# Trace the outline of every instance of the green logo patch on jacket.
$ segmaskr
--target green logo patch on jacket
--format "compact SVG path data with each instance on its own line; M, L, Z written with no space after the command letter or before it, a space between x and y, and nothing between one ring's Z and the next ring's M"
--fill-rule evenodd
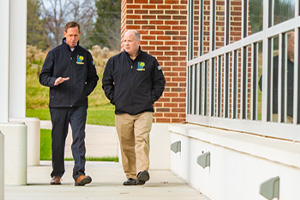
M145 63L143 62L138 62L138 66L137 71L144 71L145 70L144 66L145 68Z
M84 64L83 59L84 61L84 57L79 55L77 55L77 60L76 64Z

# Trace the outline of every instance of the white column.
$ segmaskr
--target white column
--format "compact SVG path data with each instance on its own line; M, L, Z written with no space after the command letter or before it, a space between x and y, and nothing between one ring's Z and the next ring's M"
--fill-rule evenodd
M1 132L0 130L0 177L4 177L4 136ZM0 200L4 200L4 178L1 178L0 181Z
M32 166L36 166L40 165L40 120L37 118L9 118L10 122L24 122L27 127L27 165Z
M9 83L8 85L9 79L8 80L9 74L9 0L1 0L0 12L1 26L0 36L1 40L0 57L1 55L0 64L1 71L0 74L0 112L0 122L8 122L8 98L9 92L8 94Z
M9 48L10 49L9 70L9 121L13 122L14 121L24 122L27 126L27 140L23 141L28 143L27 147L27 165L39 165L40 153L40 121L36 118L25 118L26 114L26 46L27 24L27 0L10 0L10 29Z
M5 185L25 185L27 182L27 128L24 122L10 122L8 123L0 123L0 129L5 138L4 147L5 156L4 154L4 181Z
M19 1L13 0L1 0L0 12L1 26L0 36L1 40L0 57L1 55L0 64L0 130L3 134L5 138L4 143L0 143L0 149L4 149L5 155L0 157L0 163L4 165L4 174L1 174L1 179L6 184L26 184L27 178L27 126L23 123L9 123L10 109L17 110L18 116L25 117L25 98L26 76L26 9L27 11L26 0ZM4 186L0 184L0 200L4 189ZM25 59L25 64L19 65L18 60L22 60ZM12 62L14 66L10 72L10 62ZM12 31L14 37L10 38ZM11 44L14 49L9 49ZM20 48L22 52L25 48L25 52L20 53ZM10 74L13 81L10 80ZM21 95L14 95L17 93ZM24 77L18 77L19 75ZM19 39L20 37L24 39Z
M9 20L10 24L9 31L10 29L9 44L9 63L9 78L10 76L9 83L9 117L18 118L24 118L26 110L26 48L27 26L27 0L10 0L10 15Z
M2 39L1 44L0 53L1 57L0 62L0 70L1 68L0 77L0 96L1 94L0 101L0 122L8 122L8 87L9 65L9 0L3 0L1 1L0 12L1 26L0 37ZM4 200L4 139L2 134L1 133L0 146L0 177L2 177L0 181L0 200Z

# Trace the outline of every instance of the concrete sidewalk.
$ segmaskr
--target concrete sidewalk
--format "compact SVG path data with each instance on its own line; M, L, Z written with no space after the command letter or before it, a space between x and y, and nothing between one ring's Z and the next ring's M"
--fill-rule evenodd
M119 163L107 162L87 162L86 167L86 173L91 176L93 180L92 183L83 187L78 186L74 187L74 182L72 178L73 161L66 162L66 172L62 180L62 185L53 186L49 184L50 179L51 165L51 161L41 161L41 166L28 166L28 185L24 186L5 186L5 200L54 200L52 199L62 200L136 200L208 200L205 196L201 195L198 191L190 187L179 179L168 170L150 170L150 179L144 186L123 186L122 183L126 179Z
M93 180L92 183L83 187L75 187L72 175L73 161L69 161L65 162L66 168L64 176L62 178L62 185L54 186L49 184L50 180L50 174L52 170L51 161L41 161L39 166L28 166L27 171L27 186L15 186L5 185L5 200L51 200L55 199L60 200L112 200L151 200L155 199L160 200L209 200L198 191L190 187L176 176L169 170L149 170L150 175L150 179L144 186L124 186L122 185L126 178L120 163L110 162L86 162L86 174L91 176ZM118 156L119 146L115 127L111 127L92 125L87 125L86 130L86 145L87 151L86 156L100 157L107 156ZM66 150L65 157L72 157L71 150L72 135L69 132L66 143ZM51 129L51 122L42 120L40 125L41 129Z

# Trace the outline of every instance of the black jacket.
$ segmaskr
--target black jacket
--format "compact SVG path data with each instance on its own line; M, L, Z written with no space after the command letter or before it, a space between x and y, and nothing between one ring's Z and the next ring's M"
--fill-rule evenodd
M154 102L158 100L164 91L165 79L162 71L156 59L152 56L140 50L135 60L131 59L128 54L124 51L110 58L108 61L103 74L102 87L106 96L115 106L115 114L126 113L133 115L148 111L154 112L153 106Z
M291 117L293 117L293 100L294 80L294 63L290 60L288 58L287 65L287 84L286 88L284 86L282 92L284 92L287 87L287 115ZM271 113L278 113L278 75L279 71L278 67L279 61L278 56L275 56L273 59L273 112ZM259 86L262 91L262 77L261 75L259 82ZM284 81L284 79L282 79L282 84ZM280 97L282 98L285 96L283 95Z
M49 51L44 63L42 70L39 77L40 82L42 85L50 87L49 103L49 107L63 107L84 106L88 106L88 100L87 96L93 91L97 84L98 78L94 64L93 59L89 51L79 46L79 41L73 52L72 52L67 44L63 40L62 44ZM70 80L66 81L61 84L54 86L54 81L59 77L64 77L62 78L70 77Z

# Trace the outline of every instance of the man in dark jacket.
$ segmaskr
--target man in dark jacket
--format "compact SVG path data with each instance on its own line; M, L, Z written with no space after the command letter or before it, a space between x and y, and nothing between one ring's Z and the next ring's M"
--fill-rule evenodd
M75 22L68 22L65 26L64 37L62 44L51 50L48 54L46 58L39 78L42 85L50 87L49 103L52 125L52 166L53 170L51 174L52 178L50 184L54 185L61 184L61 178L65 172L64 161L64 155L65 141L68 131L69 122L72 129L73 144L72 142L72 152L75 163L73 170L73 176L76 186L84 186L92 181L91 177L85 175L85 137L85 127L88 103L88 95L93 91L97 84L98 78L91 54L85 49L79 46L80 26Z
M134 30L130 30L125 33L123 43L124 47L124 51L110 58L107 63L102 80L103 85L102 87L105 92L106 96L115 107L115 123L121 147L122 161L123 169L128 180L123 183L125 185L143 185L150 177L148 172L149 166L149 133L151 129L154 109L153 108L154 102L158 100L164 91L165 81L163 73L156 59L152 56L144 52L140 48L140 36L138 32Z
M292 31L287 33L287 43L286 47L287 51L286 69L283 66L282 70L287 70L286 84L285 86L285 82L284 73L282 73L282 80L281 80L283 88L282 89L282 95L280 98L283 100L285 90L287 94L286 111L286 122L289 123L293 123L293 104L294 76L294 32ZM273 97L272 95L273 100L272 117L272 121L277 122L278 122L278 95L279 94L278 89L279 66L279 57L278 55L273 57ZM259 86L262 91L262 77L261 75L259 82ZM281 121L285 118L282 114L282 119L279 119L279 121ZM282 109L283 111L283 106Z

